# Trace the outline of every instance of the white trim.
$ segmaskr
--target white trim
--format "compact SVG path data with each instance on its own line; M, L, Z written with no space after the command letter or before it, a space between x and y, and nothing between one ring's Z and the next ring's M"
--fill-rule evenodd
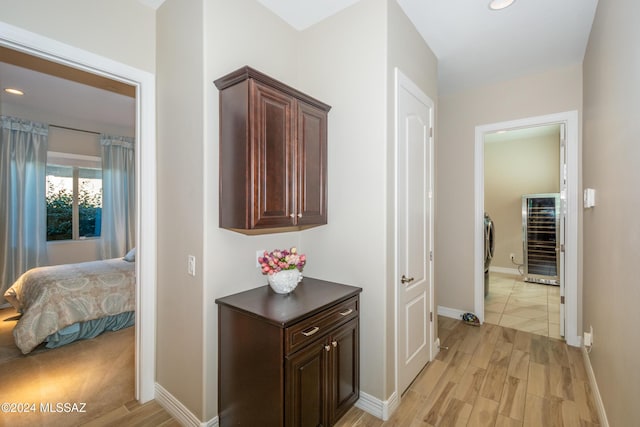
M396 393L394 392L387 401L383 401L368 394L361 391L359 399L355 404L356 407L384 421L387 421L399 406L400 402Z
M155 383L155 400L174 418L182 425L188 427L219 427L219 419L217 416L206 422L202 422L185 406L176 398L159 384Z
M522 276L519 271L518 269L514 268L496 267L492 266L488 269L492 272L517 276Z
M398 248L398 170L397 166L398 158L398 125L399 87L404 86L419 100L429 107L429 118L431 130L429 149L429 183L430 187L429 208L429 251L434 254L434 214L435 188L434 181L435 177L434 154L435 137L434 102L396 66L394 72L394 173L394 253L393 274L394 282L400 275L399 271ZM401 400L398 396L398 367L399 363L398 354L398 315L399 287L394 285L394 319L395 323L394 338L394 357L396 362L394 368L394 390L391 397L398 402L390 408L394 411ZM429 279L429 312L434 313L435 289L434 261L430 258ZM433 349L434 338L437 334L435 327L435 319L429 322L430 334L429 363L435 357Z
M462 316L465 312L460 310L442 306L438 306L438 310L437 314L441 316L442 316L459 320L461 320Z
M150 73L58 41L22 29L0 21L0 45L32 55L136 86L136 134L137 202L136 234L138 248L136 268L137 279L136 300L136 398L142 403L154 399L155 355L156 268L156 181L155 100L155 76Z
M592 367L589 356L584 346L581 347L585 367L588 376L591 389L594 399L599 418L600 425L603 427L609 427L609 425L603 401L596 381L595 374Z
M578 333L578 240L579 160L578 111L565 112L479 126L475 127L475 207L474 214L475 221L474 228L475 232L474 269L474 309L482 324L484 320L484 259L483 255L484 229L483 219L484 209L484 135L489 132L558 123L566 124L567 158L567 218L565 254L565 274L566 320L565 339L568 345L579 346L580 340Z

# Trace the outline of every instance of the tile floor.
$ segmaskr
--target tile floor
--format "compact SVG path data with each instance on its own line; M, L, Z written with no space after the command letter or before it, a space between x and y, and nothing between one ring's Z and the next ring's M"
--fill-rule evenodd
M561 338L559 321L560 301L559 286L554 286L523 282L522 277L499 273L490 273L489 293L485 298L485 322L554 338Z

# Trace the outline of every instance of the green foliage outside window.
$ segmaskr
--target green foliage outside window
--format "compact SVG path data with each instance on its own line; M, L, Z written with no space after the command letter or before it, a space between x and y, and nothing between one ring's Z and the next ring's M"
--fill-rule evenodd
M48 186L46 199L47 209L47 240L71 240L73 237L73 196L72 191L64 188L55 188L53 183L49 182ZM100 237L102 196L101 192L91 192L87 185L83 185L83 179L79 179L79 190L78 199L79 237Z

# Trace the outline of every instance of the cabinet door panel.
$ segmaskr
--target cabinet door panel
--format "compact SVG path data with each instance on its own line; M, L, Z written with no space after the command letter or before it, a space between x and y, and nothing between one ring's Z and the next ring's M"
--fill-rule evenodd
M254 226L259 227L286 226L294 224L294 220L291 216L292 208L291 194L294 188L294 180L292 160L292 117L294 106L294 99L271 89L258 83L254 82L252 91L255 121L253 126L254 138L252 158L255 166L250 169L254 171Z
M330 374L331 379L330 383L332 387L331 393L330 412L330 419L332 424L336 422L352 405L359 398L359 336L358 319L354 319L341 327L332 334L331 342L332 348L332 364Z
M297 209L298 217L298 224L302 225L309 224L326 224L327 220L326 213L326 180L327 158L327 116L326 112L305 103L299 101L297 119L297 143L298 171L297 189L298 205Z
M285 426L290 427L310 427L327 426L327 415L326 411L328 395L327 385L328 375L328 353L325 349L325 343L315 343L286 359L286 399Z

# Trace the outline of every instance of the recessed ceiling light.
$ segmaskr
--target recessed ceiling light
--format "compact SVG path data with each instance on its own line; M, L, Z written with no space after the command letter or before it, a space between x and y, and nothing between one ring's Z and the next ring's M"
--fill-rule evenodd
M513 4L515 0L491 0L489 4L489 9L494 10L501 10L506 8Z
M24 92L18 89L12 88L6 88L3 90L7 93L20 96L24 95Z

